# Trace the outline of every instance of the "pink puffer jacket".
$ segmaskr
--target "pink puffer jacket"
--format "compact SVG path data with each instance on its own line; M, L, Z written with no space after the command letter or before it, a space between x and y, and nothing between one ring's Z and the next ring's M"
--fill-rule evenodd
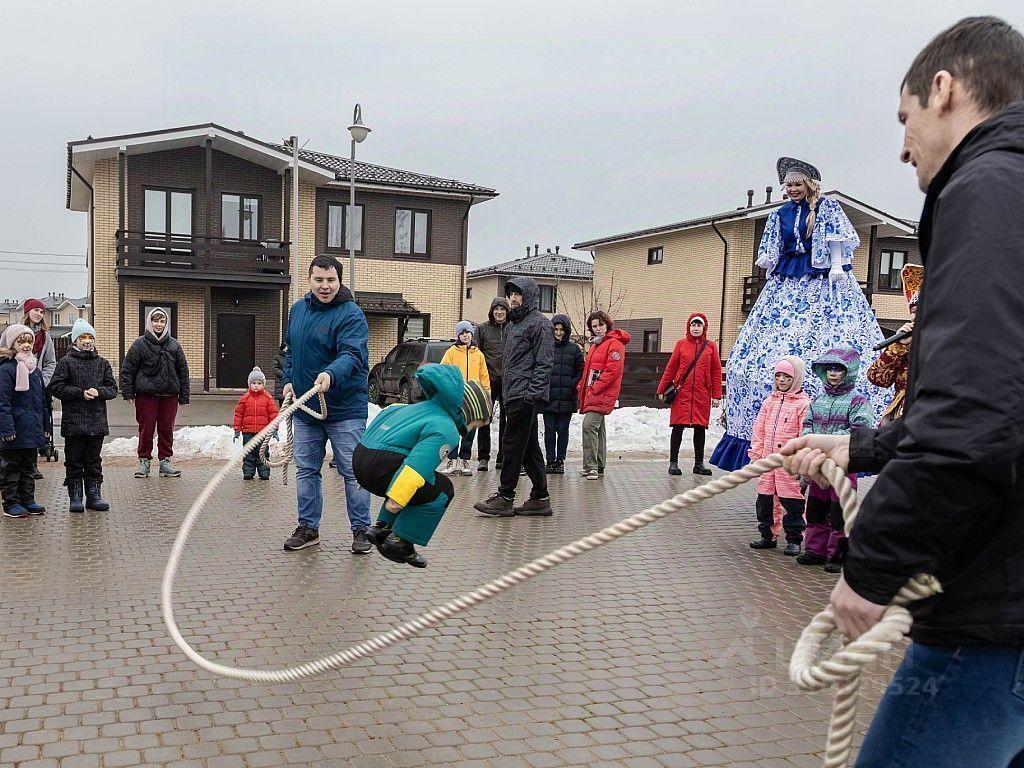
M749 457L754 461L781 449L788 440L800 436L804 419L811 400L803 390L804 365L797 357L798 365L794 365L797 374L788 392L773 391L763 402L754 424ZM782 468L760 476L758 483L758 493L778 495L787 498L797 498L801 497L799 481ZM794 358L787 357L792 363Z

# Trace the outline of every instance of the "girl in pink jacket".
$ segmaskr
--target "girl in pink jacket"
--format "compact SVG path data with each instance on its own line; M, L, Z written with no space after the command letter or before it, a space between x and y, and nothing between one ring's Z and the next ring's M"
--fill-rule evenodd
M774 391L763 401L753 427L753 434L748 454L751 460L757 460L776 452L790 439L800 436L810 399L803 389L805 370L804 362L798 356L784 356L774 366ZM761 538L750 543L752 549L770 549L778 546L773 533L774 513L774 497L778 497L784 511L782 523L787 542L784 554L792 556L800 555L805 523L803 515L805 504L799 480L782 469L777 469L758 478L756 511Z

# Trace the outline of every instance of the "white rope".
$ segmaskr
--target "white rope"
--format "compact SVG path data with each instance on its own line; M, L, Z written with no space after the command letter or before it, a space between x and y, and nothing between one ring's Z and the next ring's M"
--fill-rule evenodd
M325 420L327 412L326 401L322 392L318 394L321 409L319 413L305 406L305 396L295 403L293 394L289 393L283 398L281 411L278 416L272 423L243 446L243 457L253 450L252 446L258 444L257 451L260 459L270 468L280 468L284 485L288 485L288 467L293 457L293 415L296 410L301 410L319 420ZM285 431L285 441L277 458L271 458L270 445L272 437L277 431L277 427L283 420ZM262 441L259 437L267 432ZM306 394L314 393L315 389Z
M259 683L289 682L320 675L376 653L409 638L546 571L626 535L668 515L704 501L783 466L783 456L776 453L667 500L540 557L438 607L429 610L399 626L346 649L315 660L280 669L257 669L228 666L205 658L184 639L175 621L172 599L174 582L189 533L216 489L241 462L239 455L220 470L196 499L182 523L171 552L162 580L161 603L164 620L174 642L197 666L221 676ZM939 584L929 575L913 578L887 609L881 622L861 637L839 650L831 659L815 662L819 649L836 626L830 607L819 613L801 635L790 662L790 677L802 688L813 691L838 683L826 749L825 768L841 768L849 755L861 670L903 637L912 622L904 604L936 593ZM847 534L859 509L858 499L844 472L827 458L821 471L838 493L846 518ZM312 389L280 412L278 418L245 445L246 453L316 393ZM327 411L321 395L323 414ZM290 430L286 448L291 445Z

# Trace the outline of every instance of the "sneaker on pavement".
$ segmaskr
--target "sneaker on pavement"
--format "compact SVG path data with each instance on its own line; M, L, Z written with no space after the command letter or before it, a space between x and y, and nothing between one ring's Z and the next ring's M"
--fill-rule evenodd
M291 536L283 545L284 551L293 551L302 549L314 545L318 545L320 541L317 529L311 528L305 524L300 523Z
M787 556L799 556L801 553L801 545L794 542L789 542L785 548L783 554Z
M585 478L590 474L591 470L584 468L578 471L578 476L582 478Z
M842 573L842 564L838 562L827 562L823 567L824 571L828 573L835 574Z
M370 552L373 546L368 538L366 529L357 529L353 534L353 539L351 547L352 554L366 554Z
M585 474L583 476L584 479L598 479L602 476L599 470L590 470Z
M553 513L550 503L550 497L546 497L541 499L536 499L531 497L523 504L514 508L514 513L519 516L551 516Z
M28 511L22 506L19 503L9 508L4 508L3 512L3 516L15 519L27 519L29 515Z
M46 508L34 501L27 504L23 505L29 515L37 516L46 514Z
M162 477L181 477L181 471L173 467L169 458L165 459L161 459L159 465L159 475Z
M150 474L150 469L151 459L140 459L140 463L139 467L134 474L134 478L147 478Z
M43 479L44 475L40 472L38 468L37 468L33 470L33 478L37 480Z
M495 463L495 469L498 470L502 469L503 465L503 461L502 459L498 459Z
M757 540L750 542L749 547L756 550L773 549L777 547L777 543L775 540L762 538Z
M488 468L488 460L479 460L477 467L477 472L485 472L489 471Z
M470 466L469 460L460 460L460 471L461 475L466 476L472 476L474 473Z
M494 493L482 502L478 502L474 505L474 509L485 514L494 516L511 517L515 515L513 504L513 500L505 497L498 493Z
M441 468L436 471L439 473L445 475L450 475L456 472L458 468L456 460L447 458Z

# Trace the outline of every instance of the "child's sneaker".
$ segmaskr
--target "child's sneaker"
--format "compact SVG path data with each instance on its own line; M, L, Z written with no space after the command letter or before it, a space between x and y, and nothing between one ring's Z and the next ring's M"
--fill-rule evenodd
M134 474L134 478L148 478L150 474L150 469L151 459L146 458L144 459L140 459L140 465Z
M29 515L38 516L45 515L46 511L45 507L34 501L24 505L24 507Z
M181 471L172 466L170 458L160 459L159 470L159 475L162 477L181 477Z
M752 549L758 550L773 549L777 547L777 543L775 540L762 538L761 539L750 542L748 546Z
M469 460L460 460L460 469L461 475L466 476L472 476L474 473L469 464Z
M477 472L488 472L488 460L479 460L477 467Z
M801 545L794 542L789 542L785 548L783 554L787 556L799 556L801 553Z
M19 504L17 504L9 508L4 508L3 512L3 516L15 519L25 519L29 517L29 513L24 507Z
M444 475L451 475L457 471L457 467L456 460L452 459L446 459L443 465L437 472Z
M803 565L822 565L827 562L827 558L821 555L814 553L805 551L804 553L796 557L796 563Z
M823 567L824 571L833 574L838 574L842 572L842 564L838 562L827 562Z

